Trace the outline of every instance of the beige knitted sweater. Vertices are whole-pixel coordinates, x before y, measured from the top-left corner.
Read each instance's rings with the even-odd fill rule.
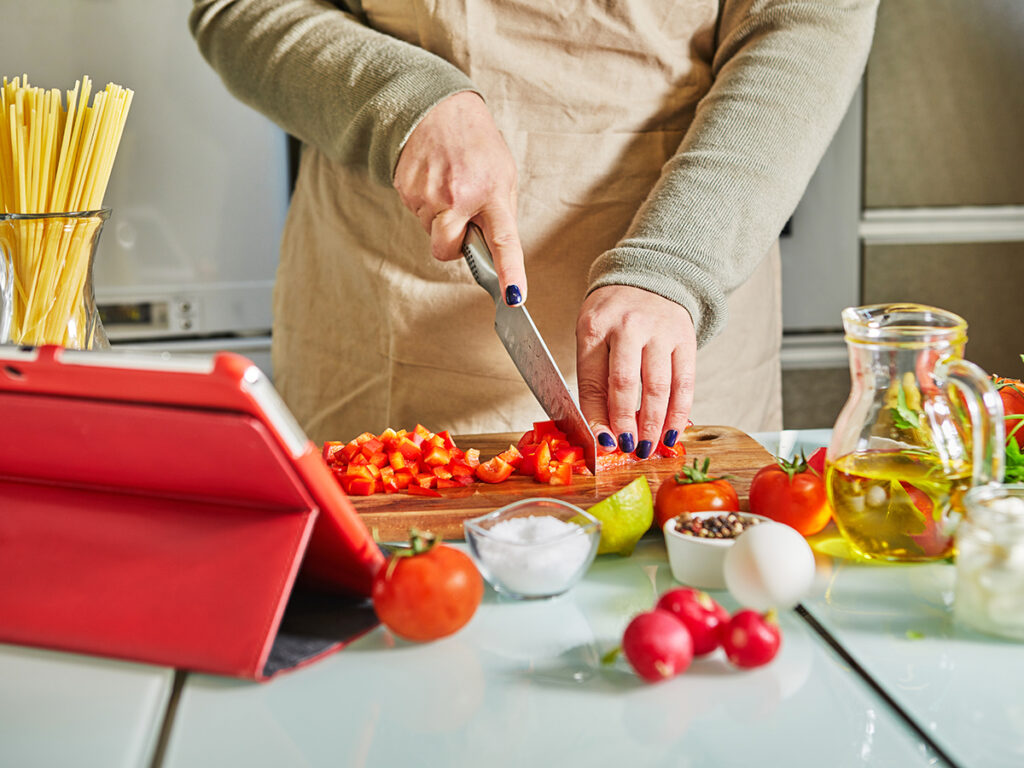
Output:
[[[725,322],[726,296],[750,275],[792,212],[845,111],[861,75],[870,45],[878,0],[721,0],[711,89],[699,103],[692,126],[619,244],[593,261],[588,289],[617,283],[646,289],[684,305],[694,319],[699,345],[712,338]],[[364,165],[379,183],[389,185],[404,142],[423,116],[439,101],[456,92],[476,89],[464,74],[440,57],[366,27],[358,0],[348,0],[348,13],[323,0],[195,0],[190,22],[201,51],[236,96],[338,162]]]

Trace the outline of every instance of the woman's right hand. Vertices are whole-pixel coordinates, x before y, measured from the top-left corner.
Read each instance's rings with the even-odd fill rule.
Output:
[[[442,262],[459,259],[468,221],[472,221],[480,227],[489,246],[507,305],[517,305],[526,300],[526,277],[516,218],[516,194],[517,174],[514,160],[481,97],[469,91],[451,95],[432,108],[408,137],[395,169],[394,185],[404,205],[415,214],[430,236],[432,255]]]

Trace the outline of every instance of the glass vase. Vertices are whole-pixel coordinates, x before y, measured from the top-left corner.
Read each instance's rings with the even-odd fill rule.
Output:
[[[77,349],[108,348],[109,344],[101,323],[95,301],[92,276],[93,262],[103,225],[111,213],[109,209],[78,212],[27,214],[0,214],[0,342],[38,346],[51,344]]]

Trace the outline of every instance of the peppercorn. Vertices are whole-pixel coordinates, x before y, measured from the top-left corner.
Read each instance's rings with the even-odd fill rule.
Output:
[[[711,515],[698,517],[687,513],[675,517],[675,528],[681,533],[701,538],[718,539],[725,539],[734,538],[751,526],[760,523],[760,519],[739,513],[731,512],[718,515]]]

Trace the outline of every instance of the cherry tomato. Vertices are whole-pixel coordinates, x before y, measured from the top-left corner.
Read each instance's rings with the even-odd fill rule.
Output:
[[[693,588],[683,587],[670,590],[662,595],[656,604],[656,608],[670,612],[685,625],[690,633],[693,644],[693,655],[698,656],[706,655],[717,649],[721,642],[721,630],[730,619],[726,610],[705,592]]]
[[[780,459],[776,463],[762,467],[753,478],[749,494],[750,511],[790,526],[806,537],[819,532],[827,525],[831,517],[831,511],[821,475],[808,467],[807,461],[802,454],[790,462]]]
[[[376,613],[381,622],[397,635],[411,641],[426,642],[453,634],[467,623],[476,611],[483,594],[483,581],[471,559],[460,550],[442,544],[433,535],[412,529],[410,549],[396,551],[377,573],[372,586],[372,597]]]
[[[1005,421],[1005,430],[1008,440],[1011,436],[1016,440],[1018,447],[1024,449],[1024,384],[1020,380],[994,377],[994,383],[999,393],[1003,405]]]
[[[690,665],[693,655],[692,639],[684,624],[669,612],[657,609],[638,615],[631,620],[623,635],[622,650],[628,661],[639,676],[650,682],[657,682],[684,672]]]
[[[698,468],[696,458],[690,467],[684,466],[679,473],[663,481],[658,489],[655,500],[655,524],[660,530],[667,521],[684,513],[704,511],[740,511],[738,495],[728,479],[711,477],[707,474],[710,460],[706,458],[702,468]]]
[[[762,615],[753,610],[745,609],[735,613],[723,630],[722,643],[730,662],[741,668],[753,668],[767,664],[775,657],[781,644],[781,634],[773,612]]]

